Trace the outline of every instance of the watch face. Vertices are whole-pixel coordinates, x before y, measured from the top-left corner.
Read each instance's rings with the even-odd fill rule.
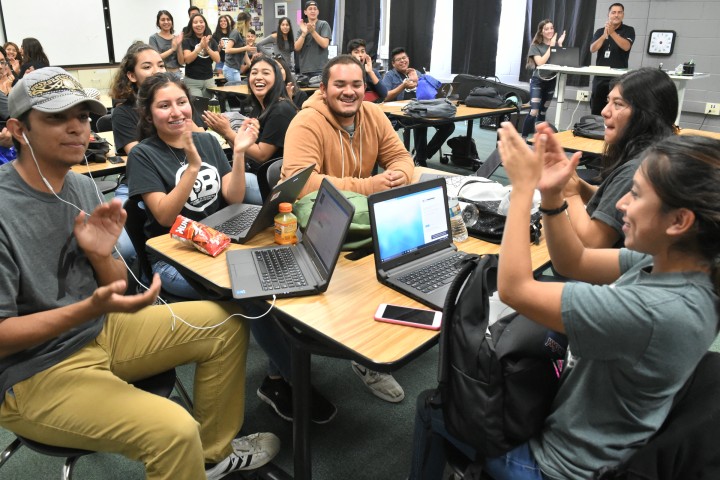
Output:
[[[652,31],[650,34],[648,48],[648,54],[663,55],[671,55],[674,47],[675,31]]]

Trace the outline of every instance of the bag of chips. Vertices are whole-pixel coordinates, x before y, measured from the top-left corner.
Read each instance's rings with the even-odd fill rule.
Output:
[[[170,231],[171,237],[185,244],[192,245],[200,251],[213,257],[219,255],[230,243],[230,238],[226,235],[212,228],[190,219],[179,214]]]

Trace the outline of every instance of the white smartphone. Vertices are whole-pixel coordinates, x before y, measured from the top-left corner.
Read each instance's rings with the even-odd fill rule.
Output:
[[[409,326],[434,330],[440,329],[442,316],[441,312],[425,309],[420,309],[387,304],[380,304],[374,316],[375,320],[385,322]]]

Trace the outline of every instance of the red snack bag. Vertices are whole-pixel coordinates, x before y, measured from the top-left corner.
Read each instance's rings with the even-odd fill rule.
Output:
[[[212,228],[190,219],[179,214],[170,231],[171,237],[186,244],[192,245],[202,252],[214,257],[221,253],[230,244],[230,238],[224,234]]]

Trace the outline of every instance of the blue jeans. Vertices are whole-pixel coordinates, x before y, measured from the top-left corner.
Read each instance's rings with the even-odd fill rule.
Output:
[[[227,82],[240,82],[241,78],[240,71],[237,69],[230,67],[226,63],[223,67],[223,74]]]
[[[116,247],[127,264],[129,266],[135,262],[137,256],[132,242],[124,228],[116,244]],[[120,183],[114,194],[114,198],[120,199],[124,205],[128,198],[128,185],[125,183]]]
[[[261,205],[264,203],[261,195],[257,177],[254,173],[245,173],[246,190],[245,195],[243,202],[255,205]]]
[[[555,88],[556,79],[548,80],[544,80],[533,76],[530,80],[530,112],[526,117],[523,126],[521,136],[526,137],[535,132],[535,123],[544,121],[547,110],[549,108]]]
[[[290,346],[286,337],[276,324],[276,320],[270,314],[264,317],[250,321],[251,331],[258,344],[269,358],[268,374],[274,376],[280,375],[289,382],[291,378],[291,359]],[[178,271],[175,267],[163,261],[157,261],[152,266],[152,271],[159,274],[163,289],[175,296],[190,299],[200,299],[199,294]],[[242,301],[244,312],[249,316],[259,316],[268,310],[268,306],[263,302],[250,301]]]
[[[441,480],[446,462],[446,448],[445,443],[449,442],[464,455],[474,461],[476,457],[475,449],[471,446],[452,436],[446,429],[442,408],[431,406],[427,401],[431,392],[427,391],[419,395],[417,402],[410,480]],[[529,443],[525,443],[500,456],[486,459],[483,466],[483,470],[496,480],[546,480],[531,452]]]

